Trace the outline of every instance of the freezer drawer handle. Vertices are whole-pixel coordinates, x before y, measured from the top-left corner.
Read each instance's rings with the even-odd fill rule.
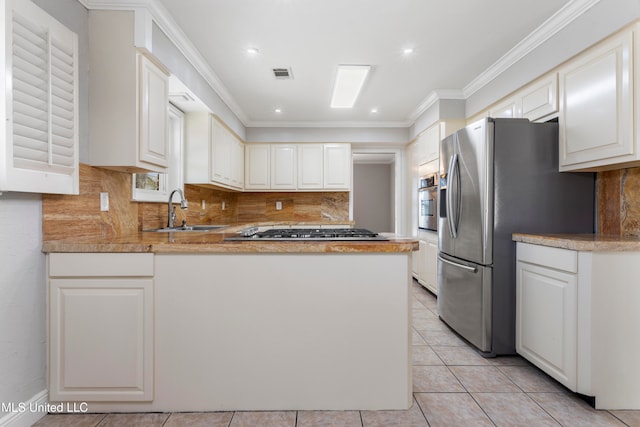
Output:
[[[442,256],[438,255],[438,259],[443,262],[450,265],[464,269],[472,272],[474,273],[478,272],[476,267],[469,266],[462,264],[457,263],[444,258]]]

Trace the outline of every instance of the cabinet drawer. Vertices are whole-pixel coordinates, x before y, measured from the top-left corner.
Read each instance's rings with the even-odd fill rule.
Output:
[[[576,273],[578,263],[577,256],[577,252],[572,250],[562,249],[525,243],[517,243],[517,260],[540,265],[555,269]]]
[[[90,277],[95,276],[106,277],[129,276],[153,276],[154,272],[154,255],[151,253],[51,253],[49,256],[49,276],[54,277]]]

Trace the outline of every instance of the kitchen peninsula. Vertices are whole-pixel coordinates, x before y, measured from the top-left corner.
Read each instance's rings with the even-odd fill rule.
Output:
[[[640,271],[640,238],[633,236],[590,234],[544,234],[540,235],[516,233],[512,236],[517,245],[516,280],[516,344],[517,352],[571,390],[593,398],[596,409],[640,409],[640,368],[637,362],[640,357],[640,345],[637,339],[637,326],[640,322],[637,308],[640,297],[638,278]]]
[[[85,238],[45,241],[42,249],[48,255],[50,360],[49,387],[50,401],[87,402],[90,412],[127,412],[306,409],[407,409],[412,402],[410,311],[410,255],[417,247],[415,240],[390,237],[388,241],[225,242],[223,238],[238,234],[239,226],[204,232],[140,233],[105,239]]]

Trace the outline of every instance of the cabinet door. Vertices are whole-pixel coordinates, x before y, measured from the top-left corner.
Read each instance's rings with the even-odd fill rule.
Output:
[[[419,281],[419,264],[420,260],[419,251],[413,251],[412,254],[412,275],[415,279]]]
[[[128,278],[108,279],[73,279],[50,279],[50,367],[49,396],[52,401],[151,401],[153,396],[153,280]]]
[[[426,281],[427,263],[427,242],[424,240],[419,240],[419,249],[418,254],[419,252],[418,273],[418,280],[421,284],[425,285]]]
[[[426,288],[436,295],[438,294],[437,277],[437,257],[438,253],[437,234],[433,233],[426,242],[425,255],[425,261],[426,265],[425,272],[425,284]]]
[[[489,110],[489,117],[496,118],[521,118],[521,108],[520,101],[517,97],[512,97],[497,105],[493,108]]]
[[[324,152],[324,183],[323,187],[326,189],[334,189],[349,190],[351,183],[351,171],[352,167],[351,156],[351,149],[350,144],[325,144],[323,148]]]
[[[265,190],[270,189],[270,144],[248,144],[245,148],[245,189],[257,189]]]
[[[638,155],[634,153],[632,92],[634,87],[632,58],[633,34],[629,31],[606,41],[582,55],[559,70],[559,83],[560,101],[559,110],[560,145],[559,162],[561,171],[576,170],[599,167],[636,159]]]
[[[168,77],[163,70],[142,54],[138,54],[139,82],[139,111],[140,129],[139,154],[140,160],[163,167],[167,167],[169,154],[168,121],[168,88],[169,82]]]
[[[241,141],[234,137],[232,142],[231,159],[232,170],[231,171],[231,185],[237,188],[243,189],[244,185],[244,146]]]
[[[225,185],[229,185],[231,180],[230,176],[231,172],[231,166],[230,162],[231,156],[231,148],[232,140],[231,136],[225,127],[216,120],[212,118],[211,145],[211,155],[212,157],[210,161],[211,169],[211,181]]]
[[[14,1],[2,3],[4,42],[2,73],[2,102],[4,106],[0,110],[0,186],[0,191],[14,191],[44,193],[75,194],[79,192],[78,161],[78,36],[31,2]]]
[[[536,83],[524,89],[521,97],[522,109],[522,117],[534,121],[558,112],[557,81],[557,73],[552,73],[551,75]]]
[[[297,189],[297,175],[296,166],[297,162],[296,147],[295,145],[282,144],[271,145],[271,189]]]
[[[548,374],[573,391],[577,391],[577,275],[521,261],[517,261],[516,296],[516,351]]]
[[[298,178],[297,185],[299,189],[323,189],[323,144],[299,144],[297,148],[298,158]]]
[[[439,159],[439,147],[441,138],[440,135],[440,123],[437,123],[426,130],[424,134],[425,148],[425,156],[423,163],[430,162]]]

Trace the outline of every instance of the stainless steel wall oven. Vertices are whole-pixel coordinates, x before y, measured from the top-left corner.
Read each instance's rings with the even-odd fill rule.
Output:
[[[418,192],[418,225],[420,229],[437,231],[438,224],[437,207],[438,173],[433,173],[420,178]]]

